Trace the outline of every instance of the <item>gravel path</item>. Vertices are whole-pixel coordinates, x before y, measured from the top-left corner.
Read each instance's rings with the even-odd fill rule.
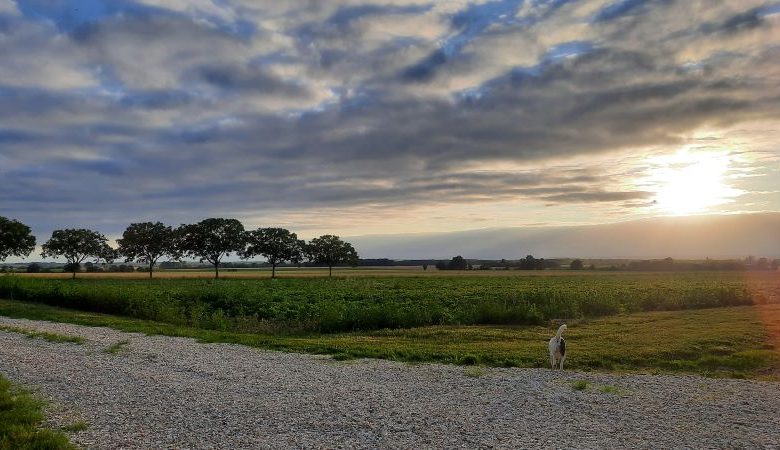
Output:
[[[112,330],[0,317],[0,325],[85,337],[84,345],[30,339],[18,333],[0,331],[0,372],[13,381],[24,384],[52,400],[50,414],[53,425],[64,425],[83,419],[91,425],[86,430],[72,434],[72,441],[87,448],[448,448],[780,448],[780,384],[775,383],[682,376],[625,376],[530,369],[485,369],[483,375],[462,367],[433,364],[415,365],[377,360],[338,362],[327,357],[273,352],[228,344],[199,344],[190,339],[125,333]],[[574,391],[571,383],[586,379],[590,384],[585,391]],[[119,341],[128,341],[118,353],[108,353],[104,350]],[[604,385],[618,392],[602,392]]]

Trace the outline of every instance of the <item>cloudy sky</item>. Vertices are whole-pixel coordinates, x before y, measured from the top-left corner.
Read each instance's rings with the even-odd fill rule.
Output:
[[[752,0],[379,0],[0,0],[0,214],[30,224],[41,240],[56,227],[88,227],[116,236],[133,221],[160,220],[174,225],[213,216],[240,218],[248,227],[285,226],[307,238],[324,232],[345,235],[463,230],[490,227],[605,223],[665,215],[780,211],[780,2]]]

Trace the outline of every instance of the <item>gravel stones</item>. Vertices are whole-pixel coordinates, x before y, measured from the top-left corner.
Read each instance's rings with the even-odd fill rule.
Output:
[[[9,332],[0,332],[0,373],[39,392],[53,403],[50,420],[56,427],[84,419],[91,425],[86,430],[71,434],[72,442],[87,448],[105,449],[128,448],[605,448],[780,448],[780,387],[778,383],[682,376],[616,375],[535,369],[486,369],[483,376],[466,376],[463,367],[434,364],[411,365],[381,360],[334,361],[330,357],[274,352],[230,344],[200,344],[191,339],[126,333],[108,329],[0,317],[0,324],[84,337],[85,344],[53,343]],[[119,352],[107,353],[105,349],[120,341],[129,341]],[[576,392],[571,383],[586,379],[589,388]]]

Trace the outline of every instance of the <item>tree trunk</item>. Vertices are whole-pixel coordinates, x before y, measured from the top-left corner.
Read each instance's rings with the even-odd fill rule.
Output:
[[[75,268],[72,273],[72,279],[75,279],[76,277],[76,273]]]
[[[219,277],[219,264],[218,262],[214,264],[215,266],[215,279],[218,279]]]
[[[149,272],[149,278],[152,279],[153,269],[154,263],[152,262],[150,263]]]
[[[329,278],[332,278],[332,264],[330,264],[329,267]]]
[[[276,278],[275,277],[275,270],[276,264],[274,263],[272,263],[272,279]]]

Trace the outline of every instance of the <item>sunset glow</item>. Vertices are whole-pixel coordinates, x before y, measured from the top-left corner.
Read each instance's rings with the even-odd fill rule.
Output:
[[[655,190],[654,206],[659,212],[674,215],[683,215],[708,212],[714,207],[730,202],[736,197],[740,195],[740,191],[729,186],[727,180],[730,161],[729,155],[725,153],[690,152],[685,149],[673,155],[659,158],[654,161],[658,166],[652,170],[651,182],[655,184]]]

